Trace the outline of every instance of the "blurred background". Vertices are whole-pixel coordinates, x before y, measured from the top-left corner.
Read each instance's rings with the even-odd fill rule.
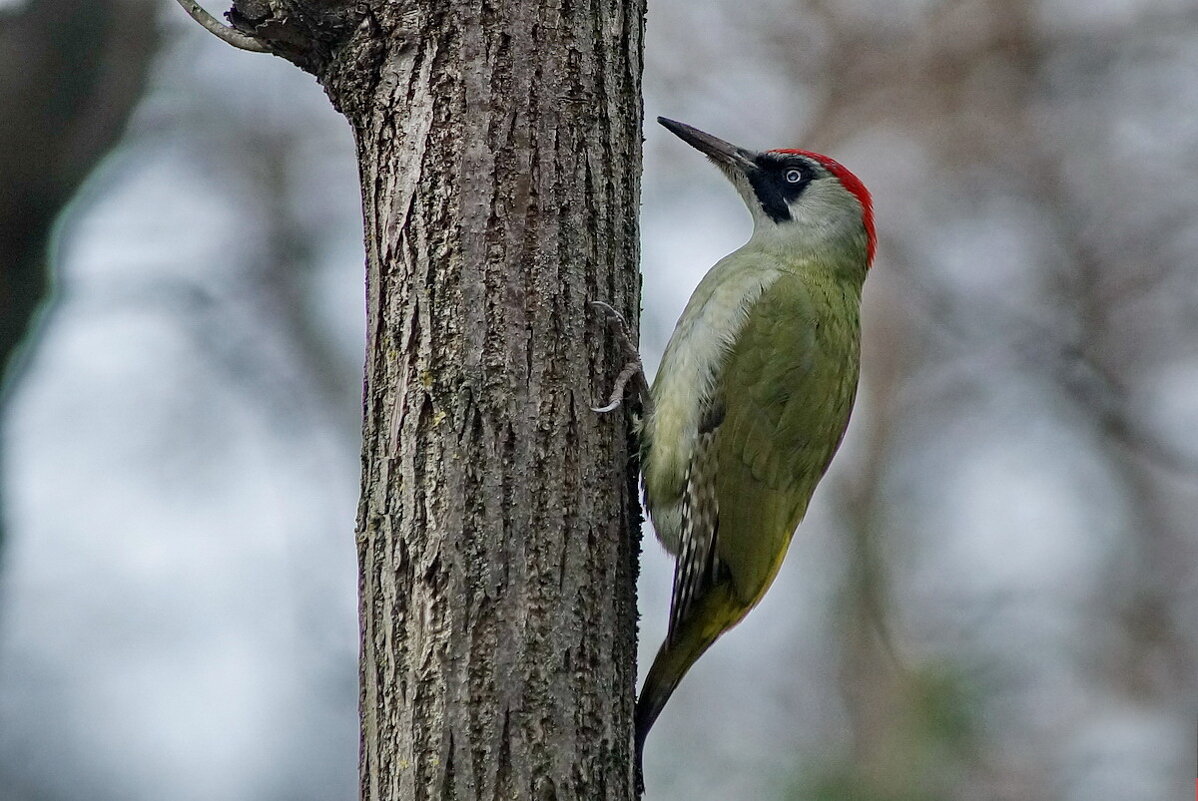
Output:
[[[1156,801],[1190,792],[1198,694],[1198,11],[1192,0],[760,0],[653,0],[649,16],[645,107],[750,147],[802,146],[836,155],[874,190],[881,246],[866,289],[864,380],[851,430],[773,589],[755,613],[704,656],[665,711],[647,746],[650,799],[776,799],[780,801]],[[279,59],[236,51],[203,31],[167,0],[0,0],[0,356],[6,367],[0,436],[0,801],[348,801],[356,796],[356,573],[353,548],[363,316],[359,198],[350,132],[312,78]],[[643,210],[644,350],[651,371],[695,282],[750,231],[738,198],[692,149],[647,123]],[[671,566],[647,530],[641,587],[643,671],[665,632]]]

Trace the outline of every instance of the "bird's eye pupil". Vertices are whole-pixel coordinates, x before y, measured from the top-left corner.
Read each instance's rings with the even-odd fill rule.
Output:
[[[789,183],[799,183],[803,178],[801,171],[797,169],[790,169],[785,174],[785,180]]]

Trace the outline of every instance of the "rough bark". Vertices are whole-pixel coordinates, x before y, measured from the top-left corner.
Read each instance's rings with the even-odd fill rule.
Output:
[[[588,300],[606,299],[634,320],[639,306],[637,212],[640,172],[642,3],[613,0],[362,2],[238,0],[231,22],[317,76],[353,126],[359,150],[365,222],[368,318],[362,497],[358,524],[362,637],[362,799],[630,799],[631,714],[635,675],[635,587],[638,511],[626,420],[589,411],[620,369],[618,350]]]

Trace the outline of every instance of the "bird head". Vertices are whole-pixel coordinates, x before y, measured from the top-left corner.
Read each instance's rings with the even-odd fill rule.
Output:
[[[755,238],[799,242],[833,238],[860,241],[865,246],[866,264],[872,264],[876,243],[870,192],[858,177],[834,159],[806,150],[780,149],[758,152],[734,145],[683,123],[659,117],[658,122],[681,139],[709,157],[734,184],[753,216]]]

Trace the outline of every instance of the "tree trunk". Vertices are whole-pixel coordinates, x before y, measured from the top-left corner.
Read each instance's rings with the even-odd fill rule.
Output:
[[[237,0],[231,21],[317,76],[353,126],[359,151],[365,221],[368,317],[362,496],[358,525],[361,607],[362,799],[627,799],[631,797],[631,720],[635,673],[635,585],[638,521],[634,463],[623,415],[596,416],[590,409],[622,367],[611,333],[586,303],[605,299],[634,320],[639,306],[637,217],[640,169],[642,1],[546,0],[330,3],[326,0]]]

